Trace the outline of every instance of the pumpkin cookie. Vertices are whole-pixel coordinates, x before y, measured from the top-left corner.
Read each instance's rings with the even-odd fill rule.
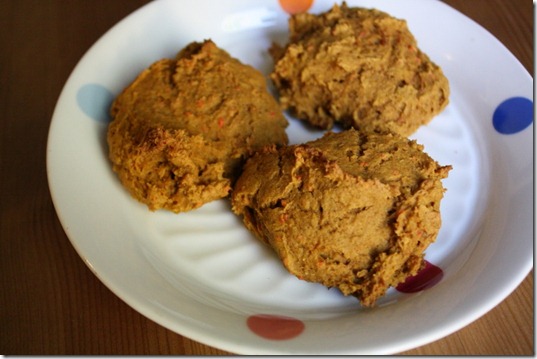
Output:
[[[202,43],[192,43],[178,53],[176,59],[163,59],[154,63],[140,74],[115,100],[111,108],[112,121],[109,126],[107,136],[109,154],[114,170],[133,197],[147,205],[151,210],[164,209],[176,212],[187,211],[198,207],[207,202],[227,196],[247,156],[264,146],[272,144],[286,144],[288,140],[285,130],[288,124],[277,103],[267,90],[265,77],[255,69],[240,62],[209,40]]]
[[[281,105],[295,116],[320,128],[329,129],[337,122],[345,128],[358,128],[373,127],[396,132],[406,137],[416,131],[419,126],[427,123],[447,106],[449,95],[449,84],[441,69],[428,58],[419,48],[405,21],[393,17],[384,12],[373,9],[351,8],[344,3],[340,6],[334,5],[330,11],[317,15],[303,13],[292,16],[289,21],[290,41],[284,48],[274,44],[270,51],[275,61],[275,66],[271,77],[279,93]]]
[[[251,157],[246,163],[244,171],[237,181],[232,194],[232,210],[243,219],[247,228],[263,242],[273,248],[289,272],[304,280],[338,288],[343,294],[356,296],[364,306],[371,306],[391,286],[395,286],[416,273],[424,263],[424,250],[435,240],[441,225],[440,202],[444,192],[441,180],[447,176],[451,166],[440,166],[424,152],[422,146],[397,134],[351,129],[340,133],[328,133],[320,139],[300,145],[267,148]]]

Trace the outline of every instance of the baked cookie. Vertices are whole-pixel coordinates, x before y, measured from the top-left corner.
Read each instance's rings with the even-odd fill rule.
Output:
[[[422,146],[397,134],[349,130],[339,133],[328,132],[320,139],[300,145],[267,148],[248,159],[232,193],[232,210],[242,218],[247,228],[262,241],[273,248],[289,272],[304,280],[338,288],[343,294],[356,296],[364,306],[371,306],[391,286],[395,286],[417,272],[424,263],[424,251],[435,239],[441,226],[440,202],[444,192],[441,180],[447,176],[451,166],[440,166],[424,152]]]
[[[258,149],[271,144],[286,144],[288,140],[285,130],[288,124],[276,101],[267,90],[265,77],[255,69],[240,62],[209,40],[202,43],[192,43],[178,53],[176,59],[163,59],[154,63],[140,74],[115,100],[111,108],[112,121],[109,126],[107,136],[109,155],[114,170],[133,197],[146,204],[151,210],[164,209],[176,212],[187,211],[198,207],[207,202],[227,196],[237,176],[246,157]]]
[[[330,11],[317,15],[303,13],[292,16],[289,21],[290,40],[284,48],[274,45],[271,49],[275,64],[271,77],[279,92],[280,104],[298,118],[307,121],[320,128],[329,129],[338,121],[345,128],[376,127],[389,130],[407,136],[416,131],[419,126],[427,123],[448,105],[449,84],[441,69],[420,50],[414,37],[408,29],[406,22],[374,9],[350,8],[344,3],[340,6],[334,5]]]

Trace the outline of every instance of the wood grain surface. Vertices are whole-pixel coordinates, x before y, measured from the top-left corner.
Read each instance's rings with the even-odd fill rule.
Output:
[[[54,107],[65,81],[86,50],[115,23],[148,1],[137,0],[102,0],[82,1],[52,0],[44,1],[22,0],[13,1],[3,0],[0,4],[0,190],[2,195],[0,205],[0,354],[50,355],[119,354],[149,354],[222,355],[229,353],[198,343],[166,329],[138,313],[109,291],[88,268],[74,250],[57,218],[48,189],[45,158],[48,131]],[[534,355],[534,288],[532,271],[518,288],[502,303],[484,316],[460,331],[437,341],[401,354],[510,355]],[[500,40],[520,61],[533,77],[533,3],[529,0],[445,0],[452,6],[479,23]]]

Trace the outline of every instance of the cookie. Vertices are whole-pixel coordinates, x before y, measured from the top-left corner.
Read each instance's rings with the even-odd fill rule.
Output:
[[[285,130],[288,124],[276,101],[268,91],[265,77],[253,67],[243,64],[218,47],[211,40],[200,43],[192,43],[179,52],[176,58],[159,60],[143,71],[115,100],[110,111],[112,119],[107,132],[110,159],[121,182],[134,198],[146,204],[151,210],[164,209],[176,212],[192,210],[210,201],[228,196],[231,188],[239,173],[245,159],[258,149],[271,144],[286,144],[288,140]]]
[[[338,288],[343,294],[356,296],[364,306],[372,306],[389,288],[403,282],[408,276],[416,274],[423,264],[424,250],[435,240],[441,225],[440,204],[444,191],[441,180],[447,177],[451,166],[441,166],[428,156],[420,145],[397,134],[375,131],[359,131],[351,129],[338,133],[329,132],[320,139],[299,145],[266,148],[249,159],[232,192],[232,210],[241,217],[245,225],[259,240],[273,248],[287,270],[300,279]]]
[[[348,7],[345,2],[341,6],[335,5],[328,11],[318,15],[303,13],[292,16],[289,21],[290,40],[284,48],[274,44],[270,51],[275,63],[271,77],[279,93],[279,100],[283,108],[290,110],[291,114],[322,129],[331,129],[335,123],[339,123],[345,128],[378,128],[409,136],[443,110],[449,102],[449,84],[441,69],[418,48],[416,40],[407,27],[406,21],[395,18],[380,10]]]

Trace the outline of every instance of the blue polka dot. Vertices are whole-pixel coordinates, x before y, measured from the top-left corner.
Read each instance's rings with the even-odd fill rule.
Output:
[[[99,122],[106,123],[110,121],[109,109],[114,98],[113,94],[103,86],[98,84],[86,84],[79,89],[76,97],[79,108],[88,116],[92,119]]]
[[[492,120],[495,130],[502,134],[512,134],[520,132],[529,126],[533,121],[533,102],[527,98],[519,97],[513,97],[502,102],[496,109],[493,115],[493,119]]]

